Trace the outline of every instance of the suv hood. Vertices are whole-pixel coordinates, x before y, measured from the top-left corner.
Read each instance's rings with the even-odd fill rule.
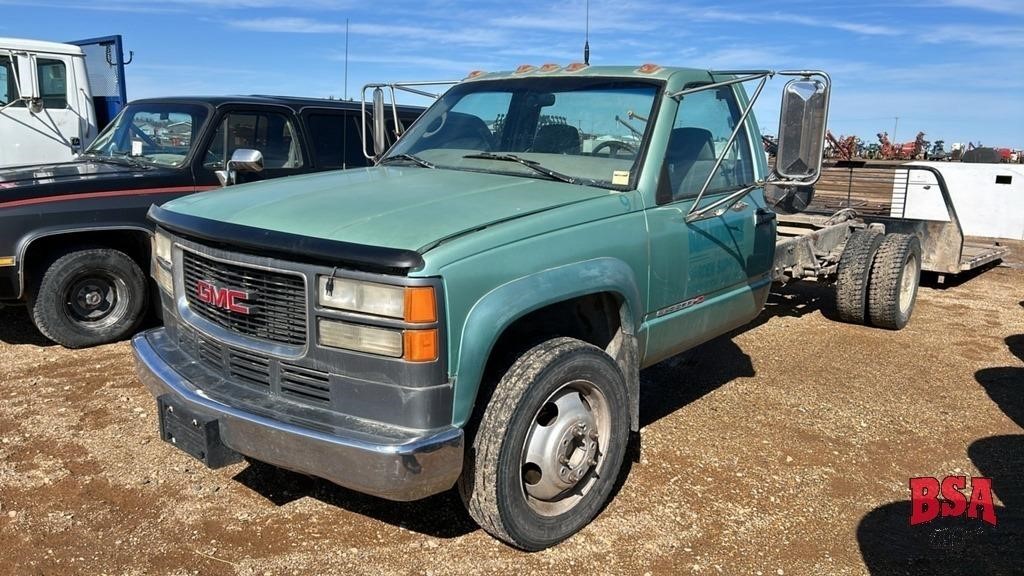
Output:
[[[565,205],[611,194],[609,190],[534,178],[452,170],[389,166],[300,176],[246,185],[184,197],[165,204],[164,210],[240,225],[329,240],[423,252],[445,239],[503,221]]]

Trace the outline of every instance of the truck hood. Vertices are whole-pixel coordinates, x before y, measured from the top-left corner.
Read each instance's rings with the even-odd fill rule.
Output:
[[[147,189],[162,186],[192,185],[191,174],[187,170],[134,165],[124,162],[99,162],[92,160],[79,160],[74,162],[19,166],[0,169],[0,207],[27,201],[40,201],[89,193]]]
[[[235,224],[327,240],[424,252],[444,240],[503,221],[565,205],[611,194],[610,190],[525,177],[463,171],[392,166],[313,174],[239,186],[180,198],[163,205],[164,210]]]

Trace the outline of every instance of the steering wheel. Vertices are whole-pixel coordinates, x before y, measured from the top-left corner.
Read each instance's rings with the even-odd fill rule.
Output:
[[[623,142],[613,140],[610,140],[599,143],[591,152],[592,155],[606,155],[609,157],[619,157],[621,152],[625,152],[625,156],[634,156],[636,152],[632,146]],[[607,148],[607,152],[602,152],[606,150]]]

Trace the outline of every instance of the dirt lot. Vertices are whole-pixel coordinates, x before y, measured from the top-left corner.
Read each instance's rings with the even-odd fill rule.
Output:
[[[326,483],[253,462],[211,471],[157,439],[154,401],[135,379],[127,343],[74,352],[48,344],[34,333],[22,310],[0,310],[0,574],[433,574],[520,573],[701,574],[1024,573],[1024,271],[996,268],[956,286],[922,289],[913,322],[899,333],[833,322],[829,292],[813,284],[783,288],[753,328],[703,346],[690,361],[664,363],[644,372],[643,427],[633,463],[615,499],[591,526],[565,544],[537,554],[520,553],[499,543],[474,526],[453,492],[410,504],[396,504],[356,494]],[[991,476],[996,497],[997,527],[960,517],[909,527],[909,477],[950,475]]]

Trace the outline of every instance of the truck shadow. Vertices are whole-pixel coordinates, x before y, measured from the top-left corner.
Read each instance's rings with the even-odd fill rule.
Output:
[[[27,309],[21,306],[0,308],[0,342],[11,345],[32,345],[46,347],[56,345],[39,333],[30,319]]]
[[[946,275],[941,283],[939,281],[940,274],[932,272],[922,272],[920,283],[922,287],[941,290],[958,287],[974,279],[988,271],[998,267],[1002,264],[1002,260],[998,260],[981,265],[977,268],[954,275]]]
[[[395,502],[349,490],[327,481],[282,469],[254,460],[248,460],[248,466],[233,478],[279,507],[303,498],[312,498],[326,504],[415,532],[439,538],[454,538],[475,531],[478,527],[466,511],[455,489],[414,502]]]
[[[1020,574],[1024,563],[1024,433],[983,438],[970,443],[967,455],[983,477],[991,478],[993,491],[1003,505],[995,507],[997,524],[993,526],[976,519],[961,517],[941,517],[926,524],[909,526],[911,507],[910,501],[889,503],[873,510],[863,517],[856,532],[864,561],[871,574]],[[986,368],[976,372],[975,378],[996,405],[1017,425],[1024,427],[1024,366]],[[1024,334],[1006,338],[1007,347],[1024,363]]]

